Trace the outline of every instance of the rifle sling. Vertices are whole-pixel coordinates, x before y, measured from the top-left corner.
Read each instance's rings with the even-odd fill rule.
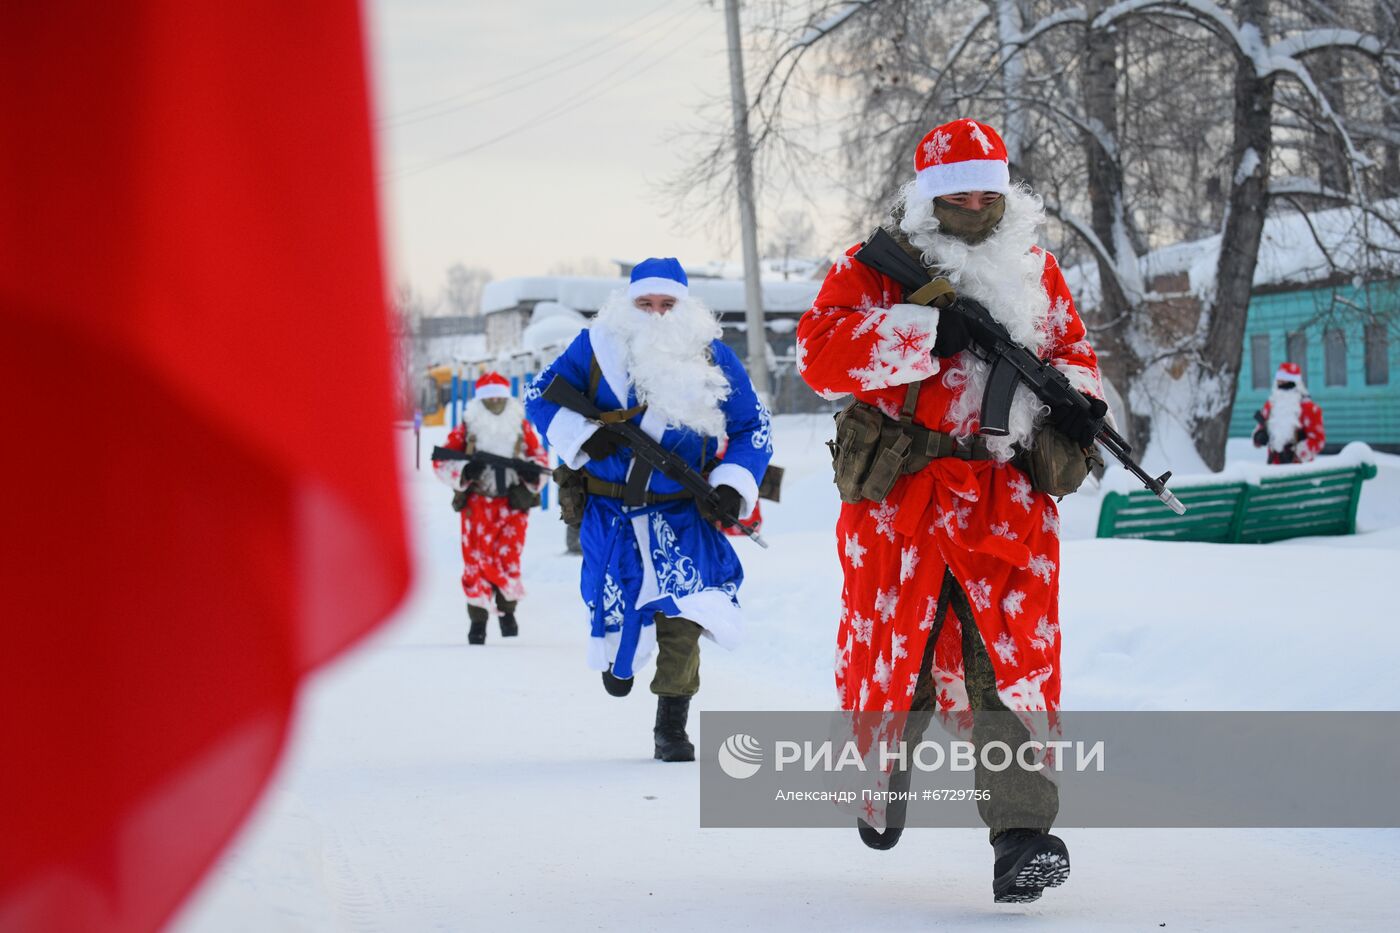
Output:
[[[608,482],[588,474],[585,480],[587,490],[589,495],[596,495],[625,500],[626,488],[621,484]],[[686,500],[695,498],[689,492],[681,492],[672,493],[661,493],[645,492],[644,502],[638,504],[650,505],[666,502]]]

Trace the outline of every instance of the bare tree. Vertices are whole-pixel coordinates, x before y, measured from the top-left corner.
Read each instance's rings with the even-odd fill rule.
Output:
[[[764,252],[767,258],[782,260],[783,279],[789,279],[793,260],[801,258],[809,258],[815,239],[815,229],[809,215],[802,211],[783,211],[769,228],[773,231],[764,248]]]
[[[492,278],[490,271],[480,267],[470,267],[458,262],[448,268],[440,306],[445,314],[474,317],[480,314],[482,293],[485,286]]]
[[[929,127],[957,115],[977,114],[1003,128],[1017,176],[1033,179],[1056,223],[1050,244],[1067,264],[1090,259],[1099,293],[1082,309],[1106,374],[1131,402],[1134,443],[1143,447],[1167,421],[1189,434],[1206,464],[1219,468],[1240,369],[1244,329],[1265,220],[1273,212],[1349,204],[1393,240],[1392,217],[1374,202],[1400,191],[1400,112],[1396,0],[1235,0],[1085,0],[1079,7],[1035,0],[870,0],[844,3],[767,1],[756,21],[751,124],[766,185],[819,162],[843,165],[855,231],[877,218],[909,171],[909,152]],[[1190,294],[1162,293],[1144,275],[1143,254],[1162,245],[1203,238],[1220,244],[1213,277]],[[852,104],[837,116],[835,151],[821,151],[810,115],[833,89]],[[706,155],[690,197],[702,200],[727,183],[724,159]],[[720,135],[709,140],[718,150],[728,142]]]

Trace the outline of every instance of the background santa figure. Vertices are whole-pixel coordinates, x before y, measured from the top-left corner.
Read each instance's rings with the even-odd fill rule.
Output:
[[[1258,425],[1252,437],[1255,447],[1267,447],[1267,462],[1271,464],[1304,463],[1312,460],[1322,451],[1325,441],[1322,410],[1309,396],[1302,380],[1301,368],[1297,363],[1283,362],[1276,371],[1275,386],[1264,406],[1254,415]]]
[[[538,492],[547,475],[525,476],[513,469],[489,467],[480,461],[434,460],[435,475],[454,490],[453,505],[461,514],[461,548],[464,564],[462,583],[470,622],[468,644],[483,644],[493,604],[498,611],[501,636],[512,637],[519,633],[515,610],[524,593],[519,564],[526,537],[529,509],[538,503]],[[497,372],[487,372],[476,381],[474,397],[467,404],[462,421],[450,434],[444,447],[469,454],[479,452],[531,462],[547,468],[549,459],[539,436],[525,418],[522,404],[511,396],[508,380]]]

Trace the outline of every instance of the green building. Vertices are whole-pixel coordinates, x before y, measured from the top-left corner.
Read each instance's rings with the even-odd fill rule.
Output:
[[[1303,286],[1295,285],[1257,287],[1249,307],[1240,375],[1230,428],[1231,436],[1248,437],[1254,430],[1253,414],[1261,408],[1271,391],[1277,366],[1286,360],[1299,363],[1310,395],[1322,407],[1328,451],[1352,441],[1363,441],[1379,449],[1400,451],[1400,332],[1400,278],[1357,286],[1350,283]]]

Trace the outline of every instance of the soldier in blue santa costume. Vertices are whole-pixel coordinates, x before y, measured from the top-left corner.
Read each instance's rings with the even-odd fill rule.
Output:
[[[746,518],[757,504],[759,484],[772,454],[770,417],[736,355],[720,341],[721,327],[709,309],[689,294],[687,276],[676,258],[646,259],[634,268],[629,286],[609,296],[593,321],[526,391],[526,411],[567,466],[583,472],[588,494],[581,527],[582,558],[581,593],[588,609],[592,631],[588,659],[611,695],[624,696],[631,690],[635,674],[655,652],[658,661],[650,689],[658,696],[654,756],[665,761],[693,761],[695,751],[685,731],[690,699],[699,689],[699,640],[702,634],[729,649],[737,644],[742,626],[738,598],[744,570],[728,539],[715,528],[720,515],[702,515],[694,499],[658,470],[650,474],[645,505],[625,507],[620,496],[633,468],[645,469],[613,432],[540,396],[557,375],[593,400],[601,410],[630,421],[700,471],[712,460],[722,438],[729,439],[722,460],[708,475],[725,515]]]

